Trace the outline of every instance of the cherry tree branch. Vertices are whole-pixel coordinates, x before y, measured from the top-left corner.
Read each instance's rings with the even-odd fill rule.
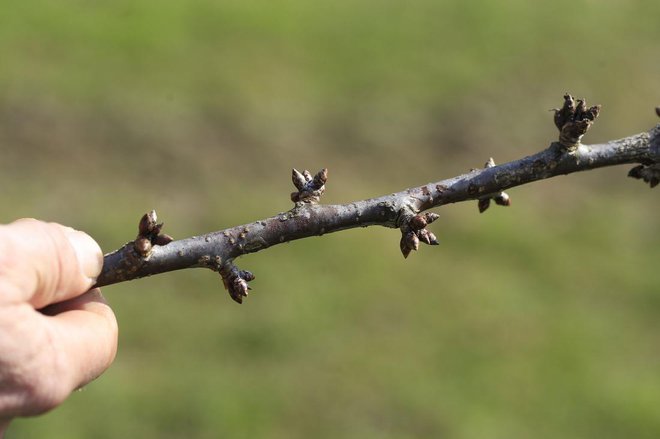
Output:
[[[401,229],[400,248],[405,258],[422,243],[436,245],[438,240],[425,226],[438,218],[437,214],[425,211],[432,208],[463,201],[476,200],[480,211],[485,211],[493,200],[498,205],[508,206],[511,200],[504,190],[546,178],[615,165],[637,164],[628,175],[643,180],[653,187],[660,183],[660,124],[646,132],[601,144],[585,145],[579,142],[599,114],[599,106],[587,108],[583,100],[575,102],[570,95],[566,95],[563,108],[555,110],[555,122],[560,132],[559,140],[539,153],[497,166],[491,158],[482,169],[476,169],[462,175],[376,198],[335,205],[318,204],[328,178],[326,168],[313,176],[307,171],[301,173],[294,169],[292,179],[297,191],[290,195],[295,206],[290,210],[262,220],[176,241],[162,233],[154,211],[145,215],[140,222],[138,236],[114,252],[105,255],[103,270],[95,285],[102,286],[181,269],[197,267],[209,268],[219,273],[232,298],[240,304],[249,291],[248,282],[254,279],[254,275],[235,266],[233,262],[239,256],[259,251],[281,243],[348,229],[376,225]]]

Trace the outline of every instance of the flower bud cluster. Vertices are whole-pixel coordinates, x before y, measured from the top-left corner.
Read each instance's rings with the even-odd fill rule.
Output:
[[[166,234],[160,233],[165,223],[157,223],[157,213],[153,210],[143,215],[138,226],[138,234],[133,244],[135,251],[142,256],[145,257],[149,255],[154,245],[166,245],[173,241],[173,238]]]
[[[294,168],[292,171],[292,182],[299,192],[291,192],[291,200],[295,203],[304,203],[315,204],[319,202],[321,196],[325,190],[325,183],[327,182],[328,174],[326,167],[313,176],[309,171],[305,170],[302,173]]]
[[[651,188],[653,188],[660,184],[660,164],[653,165],[640,165],[636,166],[629,171],[628,176],[636,179],[640,179],[649,184]]]
[[[421,213],[414,216],[405,224],[401,227],[402,235],[400,243],[400,249],[404,257],[406,259],[413,250],[418,251],[421,242],[430,245],[440,245],[436,237],[433,233],[426,229],[426,226],[439,218],[438,214],[431,212]]]
[[[583,136],[589,129],[599,114],[601,106],[597,105],[588,108],[584,99],[577,100],[577,105],[574,99],[569,93],[564,96],[564,103],[561,109],[554,109],[554,122],[560,132],[559,143],[567,149],[575,149]]]

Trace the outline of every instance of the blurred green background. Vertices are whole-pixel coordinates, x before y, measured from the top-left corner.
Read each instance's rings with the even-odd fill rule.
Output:
[[[660,103],[660,1],[408,1],[159,1],[30,0],[0,4],[0,221],[29,216],[70,224],[93,235],[108,253],[134,237],[139,216],[155,207],[171,235],[184,237],[251,221],[290,209],[290,168],[331,169],[325,203],[339,203],[380,195],[459,174],[493,157],[501,163],[541,150],[557,136],[548,110],[561,104],[565,90],[604,106],[601,118],[585,140],[591,144],[648,130],[658,121],[652,109]],[[189,270],[104,288],[120,324],[120,349],[113,368],[48,415],[14,422],[8,438],[217,438],[583,438],[660,437],[660,260],[659,191],[626,177],[627,166],[552,179],[511,190],[513,206],[479,215],[475,202],[440,208],[441,219],[431,227],[442,243],[403,260],[398,249],[399,232],[380,228],[360,229],[287,244],[238,260],[240,266],[257,274],[253,293],[241,307],[231,301],[214,272]]]

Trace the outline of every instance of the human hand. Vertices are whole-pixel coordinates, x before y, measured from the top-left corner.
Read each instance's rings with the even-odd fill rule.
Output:
[[[102,268],[103,256],[98,244],[86,234],[58,224],[26,219],[7,225],[0,225],[0,438],[12,418],[19,416],[31,416],[46,412],[63,402],[72,391],[90,382],[109,367],[116,353],[118,332],[115,316],[98,289],[89,290]]]

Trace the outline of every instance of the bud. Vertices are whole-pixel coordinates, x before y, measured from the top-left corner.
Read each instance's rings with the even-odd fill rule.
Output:
[[[292,181],[295,187],[300,191],[304,189],[306,181],[304,176],[297,169],[293,168],[292,171]]]
[[[502,206],[510,206],[511,202],[510,198],[507,193],[503,192],[500,193],[500,194],[495,197],[494,198],[495,203]]]
[[[234,277],[232,280],[228,281],[223,280],[224,283],[229,293],[231,298],[238,303],[242,305],[243,297],[248,297],[248,288],[247,282],[239,277]]]
[[[601,105],[597,105],[589,108],[585,115],[585,118],[590,120],[593,121],[598,117],[601,107]]]
[[[145,236],[153,232],[157,225],[157,215],[155,210],[151,210],[150,212],[144,214],[139,223],[139,236]]]
[[[425,228],[427,224],[427,220],[425,215],[420,214],[413,216],[410,222],[410,227],[414,230],[420,230]]]
[[[418,233],[420,241],[421,241],[429,245],[431,244],[431,240],[429,236],[430,232],[428,230],[424,229],[423,229],[418,232]]]
[[[133,244],[135,251],[142,256],[147,256],[151,252],[152,248],[152,244],[148,238],[142,237],[138,237]]]
[[[495,167],[495,163],[493,158],[492,157],[485,163],[484,168],[490,168]]]
[[[482,213],[486,211],[489,208],[490,204],[490,198],[486,197],[482,198],[481,197],[478,201],[478,208],[480,213]]]
[[[153,244],[161,246],[167,245],[168,244],[174,240],[172,237],[166,234],[159,234],[154,238],[153,243]]]
[[[428,236],[431,245],[439,245],[439,241],[438,241],[436,236],[431,232],[428,232]]]
[[[574,117],[573,115],[574,120],[582,120],[583,116],[586,111],[586,104],[585,100],[581,99],[579,99],[575,110]]]
[[[254,274],[249,271],[245,270],[241,270],[239,273],[239,276],[246,281],[249,281],[247,282],[254,280],[255,278]]]
[[[633,168],[629,171],[628,176],[636,179],[640,179],[643,178],[642,172],[645,167],[642,165],[638,165]]]
[[[572,119],[575,112],[575,103],[573,98],[569,93],[564,96],[565,101],[561,109],[556,109],[555,111],[554,120],[555,124],[560,131],[566,123]]]
[[[656,115],[659,117],[660,117],[660,106],[659,106],[655,108]]]
[[[325,168],[321,170],[314,176],[313,181],[313,185],[312,185],[315,190],[321,188],[327,181],[328,176],[328,172],[327,168]]]
[[[308,182],[312,180],[312,176],[310,172],[308,170],[304,170],[303,172],[303,176],[304,176],[306,182]]]
[[[406,258],[407,258],[411,252],[411,250],[407,245],[405,237],[405,235],[402,235],[400,242],[400,249],[405,259]]]
[[[419,248],[419,243],[420,245],[419,239],[416,233],[415,233],[411,231],[405,234],[405,239],[407,247],[413,250],[417,251]]]
[[[427,224],[430,224],[437,220],[440,217],[439,214],[432,212],[428,212],[425,214],[425,218],[427,222]]]

